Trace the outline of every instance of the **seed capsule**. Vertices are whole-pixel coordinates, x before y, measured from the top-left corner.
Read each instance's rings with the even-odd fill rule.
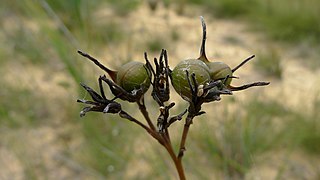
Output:
[[[140,91],[139,93],[139,97],[134,98],[130,98],[130,99],[123,96],[122,98],[120,95],[120,99],[127,100],[131,102],[135,101],[133,99],[139,100],[140,97],[147,91],[150,86],[150,83],[151,75],[146,65],[140,62],[132,61],[121,66],[119,70],[117,71],[111,70],[100,63],[99,61],[88,54],[78,51],[78,53],[87,58],[93,62],[99,67],[103,70],[106,71],[113,81],[114,83],[118,85],[128,93],[134,96],[132,97],[137,96],[137,92]],[[118,93],[114,94],[117,96],[122,93],[119,90],[114,91]]]
[[[173,70],[171,74],[172,82],[172,84],[176,92],[184,99],[188,101],[191,101],[192,96],[192,92],[186,75],[186,71],[188,71],[190,75],[191,74],[195,74],[195,78],[198,85],[203,85],[210,81],[210,77],[209,70],[208,66],[203,62],[199,60],[195,59],[188,59],[190,60],[185,60],[180,62]]]
[[[147,91],[150,85],[150,79],[149,77],[150,73],[147,69],[144,63],[138,62],[133,61],[126,64],[125,64],[117,71],[116,76],[115,82],[128,92],[132,92],[135,90],[142,89],[143,93]],[[115,78],[110,77],[113,79]]]
[[[227,77],[232,77],[232,71],[230,67],[226,64],[222,62],[210,62],[206,64],[209,68],[210,76],[212,80],[223,80]],[[232,78],[228,78],[224,83],[226,86],[230,85]]]
[[[201,17],[202,26],[203,30],[203,35],[201,47],[200,52],[200,56],[198,59],[202,61],[208,66],[211,79],[214,80],[223,80],[228,77],[230,77],[224,83],[226,86],[230,85],[230,84],[232,80],[232,75],[233,73],[231,69],[228,65],[223,62],[212,62],[207,59],[205,51],[206,33],[206,25],[203,17]]]
[[[203,34],[200,52],[200,57],[197,59],[202,61],[208,66],[211,79],[215,81],[219,80],[223,80],[223,84],[230,90],[233,91],[237,91],[249,88],[249,87],[260,86],[264,86],[269,84],[269,82],[257,82],[249,84],[247,84],[237,87],[231,85],[232,78],[234,78],[233,73],[241,67],[256,56],[253,55],[247,58],[237,66],[232,69],[226,64],[222,62],[210,62],[206,56],[205,50],[206,34],[206,25],[203,17],[201,15],[201,20],[203,32]]]

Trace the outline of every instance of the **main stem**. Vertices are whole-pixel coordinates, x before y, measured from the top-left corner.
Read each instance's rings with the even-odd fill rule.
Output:
[[[179,176],[180,180],[186,180],[186,179],[183,166],[182,163],[182,161],[179,161],[177,156],[176,156],[172,147],[171,143],[167,143],[169,142],[167,140],[165,144],[164,145],[164,146],[168,152],[175,165],[177,171]]]
[[[170,155],[171,158],[174,162],[176,168],[179,175],[180,180],[184,180],[186,179],[182,162],[182,158],[184,154],[185,148],[186,150],[185,145],[189,130],[189,128],[192,123],[194,116],[190,114],[188,114],[184,127],[181,140],[180,145],[179,151],[177,157],[175,154],[170,141],[168,141],[164,140],[165,143],[163,145],[166,149]],[[164,138],[170,138],[164,136]]]
[[[175,166],[178,173],[179,177],[180,180],[186,180],[186,179],[182,162],[181,160],[182,156],[181,157],[179,152],[177,156],[176,155],[173,149],[170,139],[168,129],[166,129],[167,133],[161,134],[154,129],[149,128],[145,126],[141,126],[145,129],[146,129],[149,134],[154,138],[162,145],[163,145],[169,154],[174,163]],[[184,142],[185,143],[186,138],[187,134],[183,133],[185,134]],[[140,125],[141,123],[138,125]]]
[[[183,166],[181,159],[179,155],[181,153],[179,153],[177,157],[172,147],[172,145],[170,139],[169,134],[167,133],[160,135],[159,133],[152,129],[150,129],[138,121],[137,121],[133,118],[134,119],[133,121],[142,127],[154,138],[162,145],[163,145],[169,154],[174,163],[175,166],[178,173],[179,177],[180,180],[186,180],[186,179]]]
[[[179,176],[179,180],[186,180],[186,178],[182,162],[182,158],[184,154],[186,141],[189,130],[190,125],[192,124],[193,116],[189,114],[186,119],[182,136],[180,144],[180,148],[178,154],[176,155],[174,151],[170,140],[169,133],[168,129],[165,130],[165,133],[161,134],[157,131],[152,122],[149,116],[148,112],[146,108],[143,99],[142,102],[137,102],[138,105],[140,110],[144,116],[150,128],[150,129],[146,127],[141,126],[148,131],[148,133],[154,138],[162,145],[164,146],[173,161]]]

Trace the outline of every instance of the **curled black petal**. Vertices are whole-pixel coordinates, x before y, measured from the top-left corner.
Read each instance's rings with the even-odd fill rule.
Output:
[[[110,113],[114,114],[120,112],[121,110],[121,106],[120,104],[115,102],[113,102],[109,103],[104,109],[103,112],[106,113]]]
[[[82,83],[81,84],[81,85],[90,95],[93,101],[90,100],[78,99],[77,102],[89,105],[83,108],[80,113],[80,117],[81,117],[85,116],[87,112],[91,112],[92,111],[96,112],[111,113],[119,113],[121,110],[121,105],[113,100],[110,100],[105,97],[104,93],[100,80],[101,76],[99,79],[101,95],[88,86]]]

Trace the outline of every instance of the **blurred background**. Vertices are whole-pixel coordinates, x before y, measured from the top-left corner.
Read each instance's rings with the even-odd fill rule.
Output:
[[[96,89],[98,76],[105,73],[75,52],[80,49],[91,54],[111,69],[117,69],[124,63],[131,60],[144,61],[143,53],[148,51],[149,58],[158,57],[162,48],[168,49],[169,63],[172,69],[180,60],[198,57],[202,34],[199,16],[204,16],[207,24],[207,56],[212,60],[225,62],[233,68],[252,54],[257,55],[254,60],[238,70],[236,74],[241,79],[234,79],[232,83],[238,85],[260,80],[272,82],[269,86],[237,92],[232,96],[224,96],[221,101],[204,105],[203,108],[207,113],[196,119],[191,127],[187,143],[187,150],[183,160],[187,177],[193,179],[320,179],[320,70],[320,0],[182,0],[94,0],[90,1],[78,0],[0,0],[0,82],[2,87],[0,93],[0,179],[177,179],[177,173],[166,151],[139,127],[115,115],[91,113],[81,119],[78,114],[84,106],[75,102],[77,98],[91,98],[78,83],[82,82]],[[183,125],[182,121],[170,127],[174,146],[178,146]],[[172,92],[172,100],[177,104],[170,114],[178,114],[187,107],[187,103]],[[146,103],[152,117],[157,117],[158,111],[148,91]],[[143,120],[135,104],[121,103],[124,108],[139,119]],[[107,91],[107,96],[112,97],[111,93]]]

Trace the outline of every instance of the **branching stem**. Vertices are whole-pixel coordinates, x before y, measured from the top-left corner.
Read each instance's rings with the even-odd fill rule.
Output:
[[[139,109],[143,115],[149,126],[155,133],[156,129],[150,118],[149,114],[147,110],[144,102],[144,98],[142,96],[141,102],[137,102],[137,103],[139,107]]]
[[[164,142],[160,136],[156,132],[145,125],[141,122],[130,115],[126,112],[122,110],[119,114],[121,118],[128,119],[130,121],[135,123],[144,129],[154,138],[162,145],[164,145]]]
[[[182,158],[184,154],[185,149],[186,151],[185,145],[189,130],[189,128],[192,123],[192,121],[194,117],[194,115],[187,114],[189,115],[187,116],[183,131],[180,143],[179,153],[178,155],[178,159],[181,163],[182,159]]]
[[[164,145],[164,146],[169,154],[174,163],[179,176],[180,180],[184,180],[186,179],[183,166],[182,163],[175,154],[171,143],[168,143]]]

